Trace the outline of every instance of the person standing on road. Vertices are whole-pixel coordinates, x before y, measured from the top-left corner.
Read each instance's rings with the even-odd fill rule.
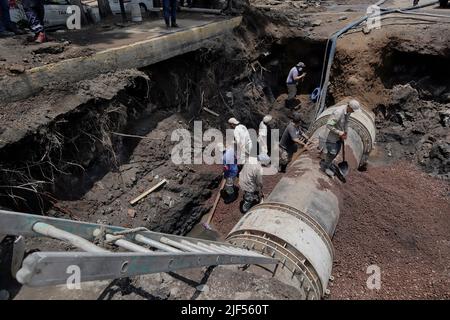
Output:
[[[22,4],[30,26],[30,28],[35,35],[35,43],[43,43],[47,41],[47,37],[45,32],[44,23],[45,12],[44,5],[44,0],[22,0]]]
[[[321,167],[327,175],[332,176],[335,174],[331,169],[332,162],[340,152],[343,142],[347,137],[349,119],[352,112],[360,110],[360,105],[358,101],[353,99],[348,102],[347,104],[337,107],[335,111],[331,114],[327,122],[326,126],[329,131],[326,140],[326,147],[327,153],[325,159],[322,163]]]
[[[10,15],[10,10],[9,1],[7,0],[0,0],[0,38],[5,37],[12,36],[16,34],[23,34],[11,20]]]
[[[176,20],[177,0],[163,0],[163,10],[164,18],[166,25],[167,29],[168,28],[172,27],[175,28],[180,26],[176,23]]]
[[[239,165],[244,164],[247,156],[249,156],[253,146],[252,141],[250,135],[246,126],[240,123],[237,119],[233,117],[228,120],[229,125],[233,130],[234,139],[236,143],[236,150],[238,163]]]
[[[266,115],[262,120],[259,125],[258,138],[259,148],[259,153],[262,154],[268,155],[268,127],[268,123],[272,120],[272,116],[270,115]]]
[[[286,82],[288,94],[288,96],[285,102],[285,106],[288,108],[292,108],[293,106],[292,105],[293,101],[297,94],[297,88],[298,82],[306,76],[306,73],[302,71],[304,70],[306,66],[303,62],[299,62],[296,66],[292,67],[288,75]]]
[[[308,141],[308,137],[304,134],[302,129],[300,125],[301,123],[301,116],[297,111],[293,115],[293,119],[288,125],[284,131],[280,141],[279,147],[280,155],[279,159],[280,163],[280,172],[286,172],[286,168],[291,160],[293,155],[296,150],[296,144],[308,149],[309,146]]]

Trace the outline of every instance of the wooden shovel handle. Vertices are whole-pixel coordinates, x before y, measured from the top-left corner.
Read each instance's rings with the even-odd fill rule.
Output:
[[[214,215],[215,211],[216,208],[219,201],[221,195],[221,191],[223,188],[225,184],[226,180],[227,179],[223,178],[222,179],[218,193],[217,193],[215,201],[213,206],[210,212],[212,212],[211,213],[206,223],[208,225],[209,225]]]

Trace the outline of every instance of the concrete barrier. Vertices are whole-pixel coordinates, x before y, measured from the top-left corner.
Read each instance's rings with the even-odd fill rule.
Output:
[[[205,46],[207,41],[221,34],[231,31],[241,23],[242,17],[235,17],[230,19],[210,23],[190,29],[164,35],[147,40],[116,48],[105,50],[86,57],[75,58],[31,69],[18,76],[7,76],[0,80],[0,102],[5,103],[24,99],[38,92],[50,84],[53,90],[66,83],[75,83],[82,80],[92,78],[100,74],[115,71],[134,68],[142,68],[173,57],[197,50]]]

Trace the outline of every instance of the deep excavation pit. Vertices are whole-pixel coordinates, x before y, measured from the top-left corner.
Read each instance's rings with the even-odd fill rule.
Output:
[[[270,112],[275,120],[271,126],[283,130],[291,112],[284,107],[285,92],[284,83],[288,70],[300,60],[306,63],[308,76],[300,89],[298,99],[305,129],[310,125],[315,105],[309,98],[310,93],[319,85],[326,42],[325,38],[293,31],[274,17],[268,18],[258,10],[244,18],[244,25],[222,42],[212,42],[210,48],[173,58],[141,70],[115,73],[79,83],[74,91],[91,97],[75,108],[1,149],[0,206],[10,209],[72,219],[132,227],[145,226],[150,230],[178,234],[188,234],[210,208],[221,177],[221,166],[191,165],[175,166],[170,160],[170,133],[176,128],[192,129],[194,120],[203,120],[203,130],[213,127],[224,131],[226,120],[233,115],[250,128],[256,128],[264,115]],[[403,245],[414,247],[421,240],[410,235],[418,230],[401,224],[400,231],[388,229],[399,222],[389,216],[391,207],[401,212],[401,219],[440,224],[417,234],[431,233],[423,246],[432,250],[432,245],[449,225],[444,213],[449,211],[448,185],[435,183],[428,175],[420,176],[421,184],[439,190],[434,193],[437,208],[430,219],[422,219],[426,208],[417,208],[413,198],[406,213],[397,206],[383,205],[384,214],[380,215],[370,198],[384,199],[383,193],[398,195],[388,199],[393,202],[402,197],[408,198],[407,189],[400,187],[395,193],[382,183],[392,174],[403,187],[415,178],[414,173],[423,174],[415,167],[407,167],[410,180],[395,176],[399,160],[421,164],[423,171],[448,180],[450,163],[449,110],[450,89],[445,76],[449,70],[448,50],[431,54],[414,47],[398,48],[397,39],[384,39],[365,48],[354,48],[345,41],[338,49],[331,78],[329,105],[349,95],[359,98],[376,114],[377,134],[377,148],[366,172],[352,172],[354,182],[344,193],[343,217],[337,229],[337,266],[333,274],[339,278],[331,288],[331,298],[345,298],[349,296],[372,298],[371,293],[357,294],[365,283],[365,265],[357,264],[361,255],[368,264],[379,262],[370,253],[375,252],[396,266],[414,259],[418,251],[425,262],[429,256],[421,248],[403,252],[397,262],[377,246],[367,246],[351,241],[353,235],[363,243],[372,243],[363,236],[371,226],[366,210],[355,197],[362,197],[361,202],[373,206],[370,213],[385,219],[377,224],[381,231],[372,235],[373,241],[387,233],[391,242],[400,239],[399,252]],[[236,200],[230,206],[220,202],[213,223],[216,238],[223,239],[241,217]],[[164,188],[133,207],[128,201],[163,178],[169,181]],[[434,280],[437,285],[424,286],[436,297],[449,297],[440,273]],[[443,241],[436,245],[444,258],[436,267],[441,273],[449,255],[447,244]],[[27,250],[53,248],[55,244],[29,239]],[[282,176],[278,175],[266,179],[265,192],[269,193]],[[123,296],[132,295],[125,289],[133,286],[129,283],[115,282],[110,285],[119,287]],[[354,269],[362,282],[352,287]],[[219,113],[218,118],[202,110],[203,106]],[[290,292],[283,298],[301,298],[299,294]],[[157,292],[156,297],[167,299],[171,294]],[[116,133],[142,136],[146,139],[122,136]],[[415,290],[406,299],[420,296]],[[398,271],[394,277],[396,282],[402,276]],[[393,163],[394,173],[385,168]],[[381,292],[380,297],[397,297]],[[50,91],[43,91],[42,96],[55,94]],[[357,228],[356,223],[364,218],[362,226]],[[348,263],[345,258],[346,253],[353,258]],[[107,87],[110,95],[100,94]],[[174,285],[172,280],[165,282]]]
[[[80,83],[78,89],[93,96],[89,100],[25,136],[20,141],[2,147],[2,192],[1,205],[6,208],[74,219],[99,221],[130,226],[144,226],[157,231],[181,234],[188,232],[209,207],[201,204],[211,196],[211,190],[218,186],[220,175],[220,166],[177,165],[171,164],[170,153],[175,143],[170,141],[172,129],[181,128],[193,129],[193,120],[203,120],[203,131],[211,127],[226,130],[226,120],[234,115],[250,128],[257,127],[264,114],[274,111],[276,115],[274,127],[283,126],[288,120],[289,113],[284,108],[283,78],[290,68],[302,56],[310,68],[311,78],[306,81],[302,94],[306,94],[319,79],[321,61],[315,60],[322,49],[321,43],[294,37],[261,49],[260,55],[250,59],[237,45],[224,47],[220,44],[213,50],[199,51],[156,64],[138,72],[126,72],[113,75],[124,81],[112,82],[109,75]],[[166,189],[158,195],[150,195],[147,201],[132,208],[127,202],[163,177],[170,181]],[[110,85],[115,92],[109,99],[95,97],[95,91]],[[220,113],[220,117],[215,117],[201,110],[203,106]],[[299,48],[293,55],[285,56],[285,46]],[[235,56],[233,63],[223,66],[230,56]],[[134,213],[126,213],[129,208]]]
[[[289,69],[301,59],[309,66],[311,78],[305,82],[302,99],[307,101],[307,92],[316,86],[320,72],[321,61],[317,60],[323,50],[322,43],[301,38],[288,38],[261,48],[257,53],[246,53],[243,44],[233,38],[231,46],[218,43],[211,50],[201,50],[159,63],[137,72],[123,72],[85,81],[77,86],[78,93],[86,94],[89,99],[72,110],[57,117],[48,124],[28,133],[17,142],[2,148],[2,207],[23,212],[31,212],[55,217],[132,227],[143,226],[153,231],[185,235],[196,225],[211,206],[209,199],[220,181],[221,167],[202,165],[175,165],[170,161],[171,149],[176,142],[170,142],[172,131],[177,128],[193,129],[193,120],[203,120],[203,130],[213,127],[224,131],[227,118],[234,116],[251,128],[256,128],[264,115],[273,112],[275,120],[273,128],[287,124],[289,114],[284,107],[284,79]],[[161,191],[150,195],[133,207],[128,202],[162,179],[169,181]],[[51,241],[28,239],[27,246],[28,250],[68,249]],[[95,95],[107,87],[113,92],[107,98]],[[201,110],[205,106],[221,115],[217,118]],[[285,56],[287,46],[297,48],[295,54]],[[216,239],[224,239],[224,234],[215,234]],[[309,115],[304,124],[306,130]]]

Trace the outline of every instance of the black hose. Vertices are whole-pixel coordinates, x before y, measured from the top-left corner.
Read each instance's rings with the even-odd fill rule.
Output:
[[[331,41],[331,45],[327,60],[323,62],[328,65],[323,70],[321,78],[320,88],[320,93],[319,98],[316,104],[316,111],[314,116],[314,120],[322,113],[325,108],[325,103],[328,87],[329,80],[331,69],[335,54],[337,44],[337,40],[340,36],[359,25],[366,20],[372,16],[370,15],[365,15],[357,20],[352,22],[343,28],[334,33],[327,43],[327,50],[328,48],[328,42]],[[404,8],[380,8],[380,16],[397,12],[402,11],[409,11],[418,9],[430,6],[439,3],[439,1],[432,1],[434,2],[422,4],[423,5],[415,6]],[[380,1],[375,4],[380,5],[386,1]],[[325,71],[325,76],[323,73]]]

